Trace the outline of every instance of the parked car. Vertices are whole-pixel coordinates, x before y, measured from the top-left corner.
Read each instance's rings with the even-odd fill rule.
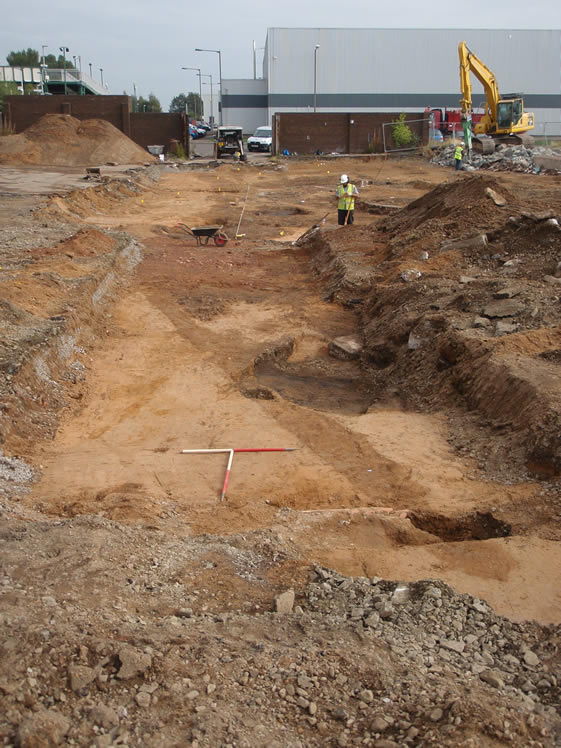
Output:
[[[444,139],[443,135],[439,129],[433,128],[429,128],[429,142],[438,144],[443,143]]]
[[[247,141],[247,146],[249,151],[260,151],[271,152],[272,148],[272,128],[268,126],[260,126],[255,132]]]
[[[192,124],[189,124],[189,128],[190,134],[193,139],[198,139],[203,137],[206,135],[206,131],[201,128],[199,128]]]

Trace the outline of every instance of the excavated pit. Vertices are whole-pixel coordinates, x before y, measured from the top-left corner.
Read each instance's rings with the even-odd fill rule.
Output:
[[[323,411],[353,415],[365,413],[372,401],[372,397],[358,364],[350,361],[337,361],[326,354],[324,357],[291,362],[290,358],[293,354],[297,345],[294,336],[275,345],[268,347],[256,358],[252,367],[240,381],[240,390],[246,397],[260,399],[274,399],[278,397],[302,406]]]
[[[408,518],[417,529],[422,530],[438,537],[445,542],[459,542],[473,540],[486,540],[494,538],[502,538],[511,536],[511,525],[494,517],[492,513],[476,511],[462,516],[450,517],[439,513],[419,512],[408,512]]]

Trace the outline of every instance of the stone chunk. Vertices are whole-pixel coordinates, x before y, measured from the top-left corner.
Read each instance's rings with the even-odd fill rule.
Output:
[[[79,691],[95,680],[96,673],[93,669],[86,666],[72,665],[68,667],[70,687],[74,691]]]
[[[512,298],[520,294],[520,289],[512,287],[506,287],[496,291],[493,295],[494,299],[499,299]]]
[[[489,187],[485,188],[485,194],[499,207],[504,207],[506,204],[506,200],[498,193],[494,190]]]
[[[440,251],[461,250],[482,250],[486,248],[488,244],[488,239],[486,234],[481,233],[474,236],[463,239],[456,239],[446,240],[440,244]]]
[[[292,613],[294,605],[295,599],[295,595],[294,590],[290,589],[282,593],[275,597],[275,610],[277,613],[286,614]]]
[[[498,336],[515,333],[520,329],[520,325],[514,321],[504,320],[500,320],[496,322],[495,330],[495,334]]]
[[[526,650],[523,655],[524,661],[528,666],[534,667],[540,664],[540,661],[536,654],[530,650]]]
[[[403,604],[409,601],[411,596],[410,590],[407,585],[398,585],[395,589],[391,597],[391,602],[394,604]]]
[[[118,725],[119,721],[118,715],[112,708],[103,704],[99,704],[92,708],[90,713],[90,717],[93,723],[102,727],[107,730],[108,730]]]
[[[473,321],[472,326],[475,328],[489,328],[492,324],[488,318],[479,316],[476,316]]]
[[[460,653],[464,651],[465,647],[465,643],[461,641],[442,639],[440,642],[440,646],[446,649]]]
[[[341,360],[351,360],[359,357],[363,348],[362,343],[357,336],[349,335],[351,336],[341,336],[331,341],[328,345],[328,353],[334,358]]]
[[[116,676],[119,680],[126,680],[143,674],[152,664],[152,659],[150,655],[138,651],[130,646],[124,646],[119,650],[118,655],[121,666]]]
[[[504,684],[505,685],[500,673],[497,671],[488,669],[482,672],[479,676],[482,681],[490,685],[495,688],[504,688]]]
[[[22,748],[48,748],[62,744],[67,733],[70,727],[70,723],[68,719],[58,712],[54,710],[43,710],[24,718],[18,730],[18,745]]]
[[[483,315],[490,318],[500,318],[518,316],[524,309],[524,305],[517,301],[510,299],[504,299],[500,300],[494,301],[486,305],[483,311]]]

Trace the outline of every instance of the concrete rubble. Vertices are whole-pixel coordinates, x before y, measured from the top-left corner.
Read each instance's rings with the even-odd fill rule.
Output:
[[[462,170],[472,171],[483,169],[491,171],[511,171],[527,173],[538,173],[548,171],[561,171],[561,157],[559,151],[555,151],[550,148],[540,146],[529,148],[522,145],[509,146],[500,143],[493,154],[484,155],[473,150],[471,160],[463,159]],[[454,155],[456,146],[451,144],[439,150],[433,158],[432,163],[442,166],[454,167],[455,163]]]

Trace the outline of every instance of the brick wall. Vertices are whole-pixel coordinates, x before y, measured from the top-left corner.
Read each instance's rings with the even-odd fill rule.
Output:
[[[130,110],[130,99],[126,96],[79,96],[73,95],[65,96],[61,95],[45,96],[23,96],[6,96],[4,101],[16,133],[20,133],[47,113],[57,113],[70,114],[79,120],[97,118],[106,120],[122,131],[126,132],[128,114]]]
[[[130,137],[138,144],[144,147],[151,145],[164,145],[167,151],[171,140],[178,140],[186,147],[189,143],[189,139],[186,135],[187,129],[184,113],[160,113],[140,112],[130,114],[131,132]]]
[[[302,155],[315,153],[319,150],[323,153],[337,152],[342,153],[351,153],[384,152],[383,131],[382,124],[391,122],[398,118],[398,113],[318,113],[276,113],[273,118],[274,147],[276,153],[281,153],[285,149]],[[408,113],[406,118],[420,145],[428,143],[428,121],[418,122],[411,121],[424,118],[422,113]],[[386,147],[393,147],[391,140],[391,128],[386,128]]]
[[[46,96],[23,96],[5,96],[4,101],[4,114],[17,133],[21,133],[47,113],[58,113],[69,114],[78,119],[103,119],[108,121],[142,147],[149,145],[164,145],[167,152],[171,140],[177,140],[182,143],[188,156],[189,141],[184,114],[155,113],[147,112],[132,113],[132,99],[127,96],[64,96],[60,95]]]

